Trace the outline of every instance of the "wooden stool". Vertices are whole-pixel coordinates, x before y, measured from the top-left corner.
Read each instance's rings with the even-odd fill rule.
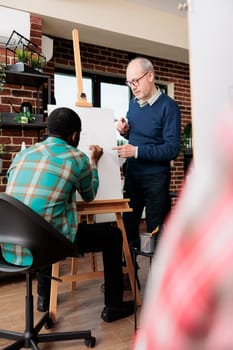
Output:
[[[132,259],[124,226],[122,218],[122,213],[132,211],[128,203],[130,199],[115,199],[113,200],[98,200],[90,202],[82,202],[84,201],[77,202],[77,210],[81,221],[84,216],[88,223],[93,223],[93,216],[97,214],[102,214],[115,213],[116,217],[116,222],[122,233],[123,241],[123,250],[126,266],[124,269],[124,273],[128,273],[132,291],[136,299],[137,305],[141,305],[141,300],[138,286],[134,286],[134,271]],[[91,272],[77,274],[78,268],[78,258],[74,256],[71,260],[71,270],[70,274],[59,277],[60,262],[53,264],[52,271],[52,276],[56,279],[52,279],[51,283],[50,306],[49,310],[51,319],[54,321],[56,320],[57,303],[58,287],[58,283],[70,283],[70,291],[75,290],[77,281],[81,281],[95,278],[103,276],[103,271],[99,271],[97,268],[96,257],[95,253],[91,253]]]

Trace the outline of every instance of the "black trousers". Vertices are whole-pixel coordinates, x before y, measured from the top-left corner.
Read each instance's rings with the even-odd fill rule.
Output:
[[[170,210],[171,206],[171,201],[169,193],[170,173],[166,171],[156,174],[139,176],[129,175],[126,176],[124,186],[124,198],[130,198],[130,202],[129,204],[133,211],[123,213],[123,219],[129,244],[136,242],[139,238],[139,229],[143,210],[145,206],[147,232],[151,232],[159,225],[163,224],[166,216]]]
[[[123,285],[122,262],[122,235],[120,229],[108,223],[98,223],[96,224],[79,224],[78,231],[75,242],[77,244],[79,251],[83,253],[90,252],[102,252],[104,270],[105,288],[104,301],[106,306],[116,306],[122,303],[123,299]],[[38,275],[37,291],[39,295],[49,299],[51,282],[50,278],[45,277],[44,275],[51,276],[51,266],[49,266],[42,270]]]

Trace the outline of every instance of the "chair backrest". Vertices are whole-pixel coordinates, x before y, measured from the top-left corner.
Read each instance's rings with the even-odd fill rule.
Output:
[[[33,262],[29,269],[37,269],[54,263],[68,256],[75,256],[77,253],[77,249],[75,245],[67,239],[50,224],[30,208],[18,200],[4,193],[0,193],[0,243],[9,243],[22,246],[28,249],[31,253],[33,258]]]

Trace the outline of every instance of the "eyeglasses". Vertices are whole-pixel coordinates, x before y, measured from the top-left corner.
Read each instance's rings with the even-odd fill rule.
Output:
[[[141,79],[145,77],[149,72],[148,70],[147,72],[146,72],[141,76],[137,79],[133,79],[132,81],[127,81],[125,82],[127,86],[128,85],[130,88],[133,84],[134,87],[138,87],[139,84]]]

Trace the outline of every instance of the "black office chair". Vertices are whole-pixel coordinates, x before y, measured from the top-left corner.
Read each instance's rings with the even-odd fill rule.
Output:
[[[0,271],[10,273],[26,273],[26,297],[25,320],[25,331],[22,333],[0,329],[0,338],[3,338],[16,341],[11,345],[7,346],[2,350],[9,350],[27,348],[31,348],[35,350],[39,350],[38,343],[61,341],[79,339],[84,339],[86,347],[95,347],[96,340],[91,334],[90,330],[67,332],[60,332],[44,334],[39,334],[42,327],[49,328],[53,325],[48,312],[46,312],[39,322],[34,326],[33,298],[32,291],[32,279],[34,274],[41,268],[54,263],[66,257],[77,255],[77,251],[76,246],[53,228],[50,224],[28,207],[16,199],[4,193],[0,193],[0,243],[9,243],[21,246],[26,248],[31,252],[33,259],[32,265],[26,267],[13,265],[6,262],[0,254]]]

